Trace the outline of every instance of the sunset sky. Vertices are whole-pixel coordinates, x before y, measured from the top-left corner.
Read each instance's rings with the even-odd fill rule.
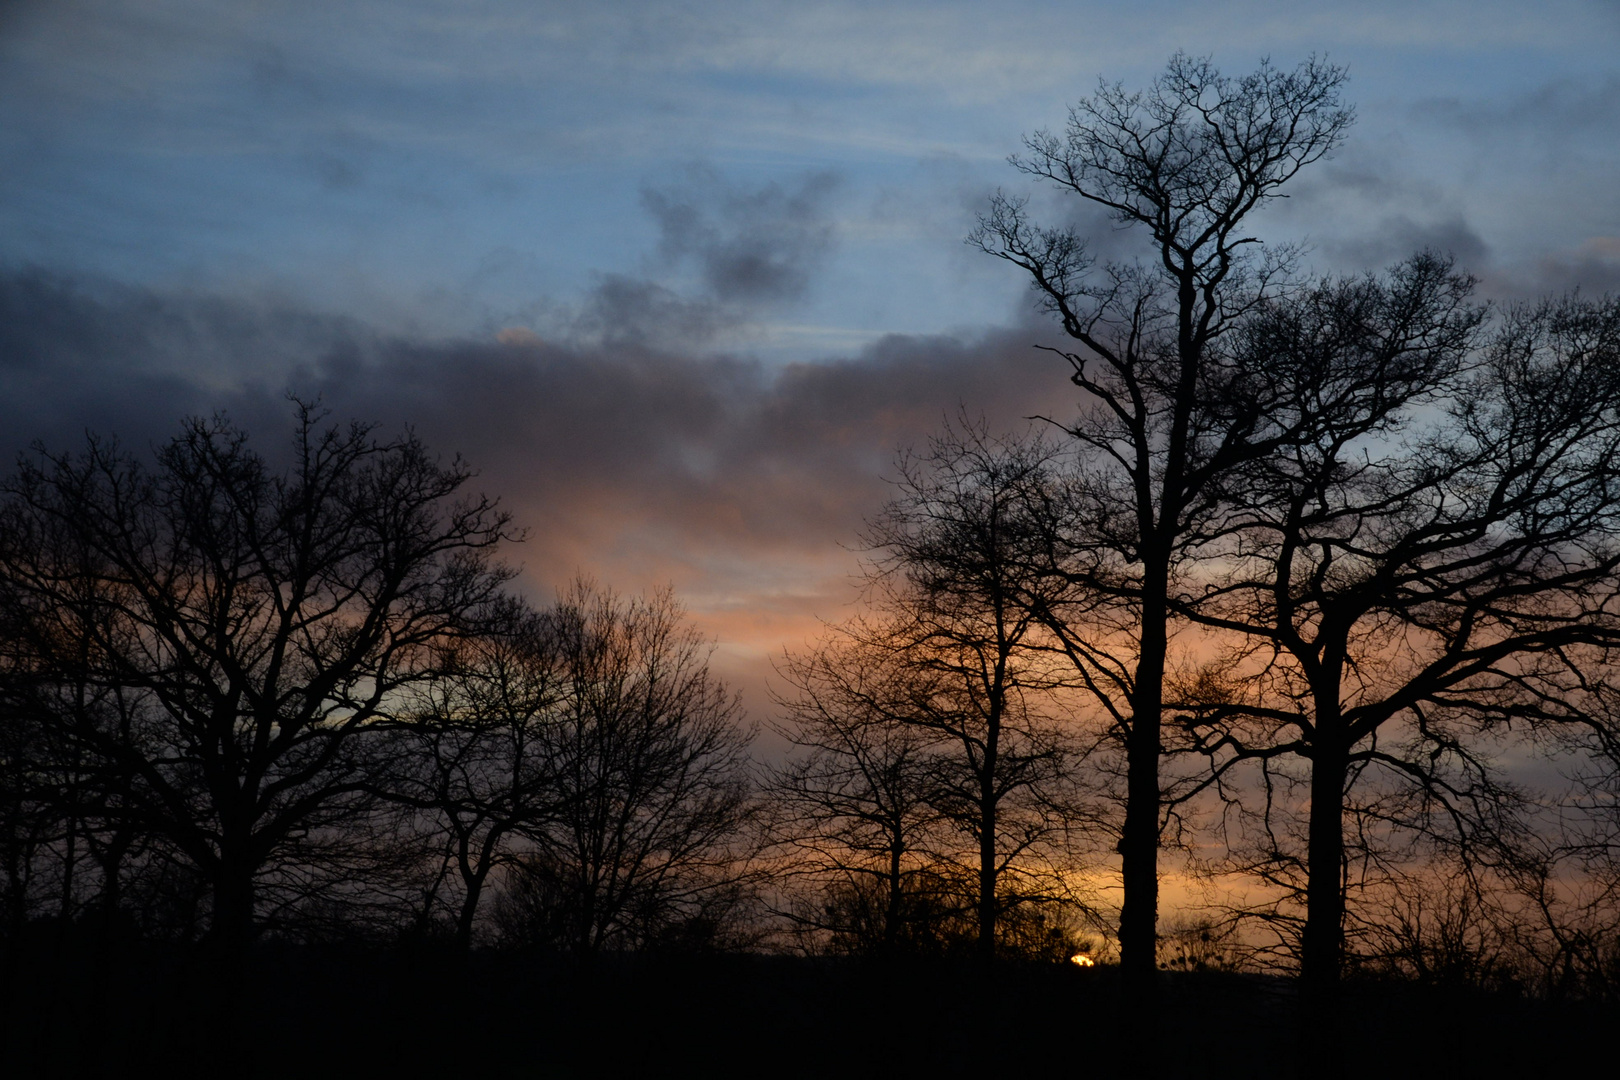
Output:
[[[530,534],[512,556],[540,598],[580,570],[626,593],[670,582],[719,647],[717,665],[742,685],[757,716],[768,657],[848,614],[859,524],[882,504],[894,456],[963,408],[1001,430],[1072,401],[1060,366],[1030,346],[1050,338],[1015,271],[962,243],[991,192],[1031,190],[1005,162],[1027,131],[1062,125],[1067,106],[1105,79],[1143,87],[1178,48],[1242,75],[1266,56],[1285,69],[1314,53],[1348,66],[1359,119],[1342,151],[1303,175],[1258,223],[1264,237],[1309,241],[1315,270],[1337,274],[1381,267],[1424,245],[1452,251],[1493,300],[1620,288],[1620,6],[1611,1],[1322,3],[655,3],[9,0],[0,3],[0,451],[73,446],[89,427],[141,448],[169,434],[183,415],[224,408],[272,451],[289,425],[285,393],[319,394],[336,415],[413,426],[434,449],[466,455]],[[1037,189],[1034,205],[1093,227],[1099,249],[1129,251],[1107,221]]]

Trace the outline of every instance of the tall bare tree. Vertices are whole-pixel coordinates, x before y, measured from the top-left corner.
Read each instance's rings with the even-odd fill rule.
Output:
[[[1299,420],[1261,372],[1237,364],[1218,345],[1244,315],[1288,287],[1289,253],[1266,254],[1245,222],[1301,170],[1337,147],[1354,115],[1339,99],[1346,72],[1314,58],[1287,72],[1265,63],[1241,79],[1222,76],[1208,60],[1177,54],[1145,93],[1107,84],[1072,108],[1065,132],[1030,135],[1014,167],[1104,210],[1120,225],[1145,231],[1152,249],[1150,262],[1099,262],[1073,227],[1042,227],[1031,220],[1025,200],[998,195],[970,241],[1027,271],[1042,307],[1056,317],[1075,347],[1062,353],[1083,396],[1081,417],[1067,427],[1085,454],[1092,485],[1094,527],[1073,575],[1132,610],[1134,628],[1103,646],[1087,643],[1084,632],[1057,621],[1106,709],[1116,718],[1127,756],[1127,802],[1121,843],[1124,896],[1120,925],[1121,958],[1130,988],[1144,999],[1138,1014],[1152,1015],[1161,812],[1160,747],[1172,596],[1211,516],[1221,509],[1223,481],[1240,464],[1269,454],[1295,436]]]
[[[1077,586],[1048,570],[1042,559],[1056,507],[1067,505],[1055,465],[1055,449],[1040,440],[996,439],[970,425],[936,436],[926,454],[902,460],[898,495],[868,527],[867,541],[875,556],[870,588],[880,618],[852,630],[864,649],[888,653],[891,663],[908,673],[905,699],[894,704],[897,719],[932,735],[931,802],[973,844],[979,955],[987,961],[995,954],[998,927],[1020,903],[1060,896],[1059,853],[1087,831],[1078,766],[1090,748],[1082,733],[1058,720],[1058,700],[1069,684],[1061,657],[1049,644],[1040,613],[1067,606]]]
[[[1259,641],[1265,692],[1212,708],[1263,721],[1264,737],[1251,741],[1215,724],[1207,735],[1212,749],[1266,756],[1292,751],[1311,763],[1302,968],[1318,1013],[1313,1023],[1324,1069],[1336,1059],[1332,988],[1339,978],[1343,950],[1346,795],[1379,772],[1409,785],[1460,827],[1494,826],[1500,793],[1477,739],[1492,723],[1568,721],[1569,655],[1584,647],[1613,647],[1620,630],[1620,303],[1571,300],[1510,311],[1481,355],[1469,351],[1480,314],[1462,303],[1468,282],[1428,255],[1399,267],[1387,285],[1370,279],[1322,287],[1259,323],[1256,345],[1276,368],[1294,371],[1312,396],[1347,378],[1360,388],[1343,413],[1322,412],[1314,438],[1256,464],[1247,481],[1251,510],[1235,527],[1231,579],[1189,608],[1200,621]]]

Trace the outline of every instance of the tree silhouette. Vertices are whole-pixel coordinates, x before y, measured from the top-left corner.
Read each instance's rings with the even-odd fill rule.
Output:
[[[932,736],[907,720],[915,694],[907,667],[889,650],[864,648],[858,636],[838,636],[803,654],[788,656],[777,670],[791,689],[775,698],[785,715],[776,730],[802,753],[769,771],[767,789],[768,833],[781,858],[780,879],[789,883],[808,879],[820,890],[819,904],[787,911],[795,926],[830,934],[835,948],[890,957],[937,947],[955,905],[937,868],[945,860],[940,841],[941,816],[930,800]]]
[[[255,932],[256,897],[279,866],[309,870],[314,843],[356,824],[383,767],[367,746],[376,724],[406,690],[435,674],[436,645],[470,630],[509,575],[489,561],[492,548],[509,535],[507,517],[485,498],[456,498],[471,474],[462,463],[440,464],[412,435],[380,442],[368,426],[326,427],[317,409],[299,402],[289,468],[275,472],[227,419],[191,420],[149,465],[94,436],[78,456],[35,452],[4,485],[0,521],[0,605],[10,628],[11,702],[93,770],[103,791],[117,787],[125,801],[105,811],[163,846],[209,884],[209,937],[233,979]]]
[[[566,690],[553,629],[547,617],[515,601],[500,605],[485,633],[446,641],[436,662],[438,677],[422,685],[398,722],[401,737],[385,792],[390,799],[432,815],[446,842],[445,870],[453,869],[461,887],[461,901],[455,912],[455,937],[462,950],[470,947],[480,901],[493,875],[520,855],[511,841],[553,812],[557,783],[552,771],[552,726]]]
[[[1095,523],[1070,570],[1076,579],[1131,609],[1132,629],[1108,643],[1086,643],[1083,632],[1054,620],[1122,734],[1127,756],[1127,802],[1121,842],[1124,894],[1120,926],[1121,961],[1144,1018],[1152,1015],[1161,805],[1159,766],[1168,632],[1180,575],[1201,540],[1205,519],[1222,508],[1223,480],[1243,463],[1264,457],[1297,436],[1294,416],[1277,409],[1273,389],[1217,346],[1244,315],[1287,288],[1291,259],[1286,250],[1265,256],[1244,221],[1297,173],[1338,146],[1353,114],[1339,102],[1344,70],[1313,59],[1286,73],[1265,64],[1241,79],[1222,76],[1209,61],[1177,54],[1145,93],[1107,84],[1072,108],[1064,134],[1038,133],[1026,139],[1027,156],[1014,159],[1016,168],[1106,210],[1118,224],[1144,229],[1152,241],[1150,263],[1099,263],[1073,227],[1042,227],[1030,220],[1025,200],[998,195],[970,241],[1027,271],[1041,306],[1056,317],[1077,351],[1062,353],[1083,396],[1081,417],[1067,428],[1087,457]]]
[[[1495,724],[1569,719],[1561,698],[1571,650],[1615,644],[1620,629],[1620,305],[1573,300],[1510,311],[1480,356],[1468,352],[1480,314],[1462,305],[1468,283],[1430,255],[1398,267],[1387,284],[1368,279],[1323,286],[1253,325],[1255,350],[1277,369],[1296,372],[1302,392],[1321,397],[1328,386],[1355,385],[1343,411],[1321,411],[1314,439],[1253,465],[1245,482],[1250,509],[1232,524],[1231,577],[1189,607],[1201,622],[1245,635],[1262,665],[1248,699],[1212,694],[1192,712],[1212,753],[1244,757],[1296,753],[1310,762],[1306,911],[1301,945],[1304,978],[1312,989],[1320,1069],[1343,1059],[1334,1037],[1334,993],[1343,960],[1346,793],[1380,773],[1408,785],[1461,830],[1493,826],[1502,789],[1472,741]],[[1246,733],[1219,724],[1221,713],[1260,721]]]
[[[1091,748],[1085,737],[1055,719],[1057,697],[1068,688],[1062,658],[1051,649],[1038,613],[1062,606],[1076,588],[1042,563],[1052,505],[1061,504],[1052,448],[1038,440],[998,440],[971,425],[936,436],[926,454],[902,460],[898,495],[868,527],[866,540],[875,557],[868,588],[879,617],[847,628],[851,639],[904,674],[888,707],[895,720],[928,734],[930,803],[972,845],[978,956],[985,961],[994,956],[999,926],[1023,903],[1074,899],[1057,870],[1095,821],[1077,767]]]
[[[739,701],[709,672],[705,646],[668,592],[625,601],[586,582],[577,582],[548,613],[561,693],[543,729],[549,804],[544,812],[520,829],[532,848],[515,867],[504,919],[513,938],[556,947],[588,960],[608,948],[636,948],[691,935],[708,936],[748,878],[745,826],[753,812],[745,756],[753,732],[742,723]]]

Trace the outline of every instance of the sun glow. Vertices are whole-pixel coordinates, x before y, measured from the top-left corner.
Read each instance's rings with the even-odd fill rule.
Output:
[[[1095,966],[1094,961],[1087,955],[1083,953],[1078,953],[1069,958],[1071,963],[1079,967],[1088,968]]]

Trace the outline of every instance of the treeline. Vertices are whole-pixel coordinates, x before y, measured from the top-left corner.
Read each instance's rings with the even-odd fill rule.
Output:
[[[756,729],[708,666],[708,650],[668,592],[628,599],[581,580],[540,609],[515,597],[494,548],[514,536],[505,515],[411,437],[385,441],[367,426],[334,427],[300,404],[289,466],[274,470],[227,421],[192,421],[150,464],[94,438],[76,455],[35,454],[6,482],[0,564],[4,609],[3,905],[8,949],[38,934],[198,943],[237,968],[253,941],[477,944],[587,959],[605,952],[775,950],[885,957],[1117,958],[1117,851],[1128,801],[1128,715],[1109,708],[1136,633],[1134,607],[1103,589],[1094,479],[1054,440],[951,428],[901,464],[896,497],[867,528],[866,612],[779,663],[774,730],[789,749],[753,757]],[[1204,891],[1165,917],[1155,964],[1175,968],[1297,971],[1321,902],[1309,875],[1325,846],[1336,870],[1330,908],[1355,968],[1437,982],[1609,999],[1620,976],[1620,866],[1613,843],[1616,726],[1607,705],[1614,559],[1605,479],[1620,457],[1577,450],[1605,357],[1620,354],[1616,307],[1569,301],[1502,318],[1469,373],[1467,399],[1423,398],[1401,442],[1359,443],[1356,470],[1324,469],[1374,506],[1319,495],[1285,552],[1251,498],[1184,564],[1157,805],[1179,876]],[[1359,724],[1325,829],[1315,808],[1326,702]],[[1522,383],[1484,381],[1502,356],[1519,371],[1559,372],[1577,396],[1562,421]],[[1537,412],[1532,432],[1474,447],[1457,428],[1517,406]],[[1344,687],[1320,689],[1309,644],[1336,620]],[[1375,561],[1377,537],[1413,546],[1409,563]],[[1585,369],[1569,361],[1577,331],[1602,346]],[[1487,479],[1536,472],[1516,502]],[[1477,469],[1444,473],[1412,447]]]
[[[361,938],[447,930],[469,944],[488,882],[503,884],[499,920],[506,938],[582,952],[638,947],[701,920],[734,873],[736,833],[751,812],[738,703],[708,674],[705,651],[667,594],[626,602],[581,583],[539,612],[506,593],[510,572],[491,559],[494,546],[512,536],[506,516],[484,497],[461,497],[466,467],[439,463],[413,438],[378,440],[366,426],[328,427],[301,405],[290,468],[275,472],[227,422],[194,421],[148,465],[99,440],[77,455],[32,458],[7,484],[3,523],[4,901],[9,937],[41,916],[181,940],[205,937],[236,959],[259,934]]]
[[[708,650],[669,592],[626,599],[582,580],[539,609],[514,595],[494,549],[516,535],[495,503],[463,493],[467,468],[438,461],[412,437],[386,441],[365,425],[327,426],[318,411],[300,403],[288,466],[275,470],[227,420],[194,420],[149,463],[95,438],[78,454],[35,453],[5,484],[0,513],[0,700],[4,927],[11,943],[42,927],[207,944],[233,968],[256,939],[387,942],[410,938],[508,946],[587,958],[602,952],[783,946],[857,953],[1003,952],[1067,960],[1087,915],[1075,877],[1081,752],[1043,696],[1058,685],[1025,645],[1029,617],[983,610],[973,584],[949,603],[880,572],[885,599],[820,651],[785,661],[782,734],[804,751],[769,764],[749,757],[755,730],[708,666]],[[927,511],[898,504],[884,525],[897,557],[905,558],[901,531]]]

